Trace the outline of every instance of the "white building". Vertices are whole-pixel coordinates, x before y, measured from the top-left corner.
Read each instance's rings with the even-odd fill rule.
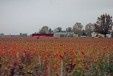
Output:
[[[106,36],[104,35],[99,33],[93,32],[91,33],[92,37],[97,38],[104,38]]]
[[[54,37],[73,37],[74,36],[74,32],[69,32],[64,31],[60,32],[56,32],[54,33]]]
[[[108,38],[111,38],[111,34],[106,34],[107,39]]]

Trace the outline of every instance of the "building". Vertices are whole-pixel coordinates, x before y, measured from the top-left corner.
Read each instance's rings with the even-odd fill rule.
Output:
[[[54,32],[54,37],[74,37],[74,32],[69,32],[64,31],[60,32]]]
[[[104,34],[96,33],[97,32],[93,32],[91,33],[92,37],[97,38],[104,38],[106,36]]]

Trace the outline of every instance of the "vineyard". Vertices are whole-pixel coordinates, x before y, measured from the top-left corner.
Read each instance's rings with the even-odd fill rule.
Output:
[[[48,38],[44,39],[28,38],[21,38],[17,37],[19,38],[0,38],[0,76],[113,76],[113,39],[107,38]]]

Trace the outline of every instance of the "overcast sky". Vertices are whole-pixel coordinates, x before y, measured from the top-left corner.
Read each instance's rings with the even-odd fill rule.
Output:
[[[28,33],[30,34],[34,32],[38,32],[39,28],[40,28],[45,25],[46,25],[52,28],[53,29],[59,26],[60,26],[63,28],[70,26],[72,27],[76,22],[80,22],[84,25],[85,25],[90,22],[92,23],[96,22],[97,17],[104,13],[107,13],[113,16],[113,0],[0,0],[0,33],[11,34],[19,34],[20,32],[24,33]]]

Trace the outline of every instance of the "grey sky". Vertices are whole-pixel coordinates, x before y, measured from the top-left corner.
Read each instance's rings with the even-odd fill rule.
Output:
[[[29,33],[37,32],[39,28],[40,28],[44,25],[46,25],[52,28],[53,29],[59,26],[60,26],[63,28],[70,26],[73,26],[76,22],[80,22],[84,25],[85,25],[90,22],[94,23],[96,21],[97,17],[104,13],[107,13],[113,16],[113,0],[0,0],[0,33],[10,34],[19,34],[20,32],[25,33]]]

